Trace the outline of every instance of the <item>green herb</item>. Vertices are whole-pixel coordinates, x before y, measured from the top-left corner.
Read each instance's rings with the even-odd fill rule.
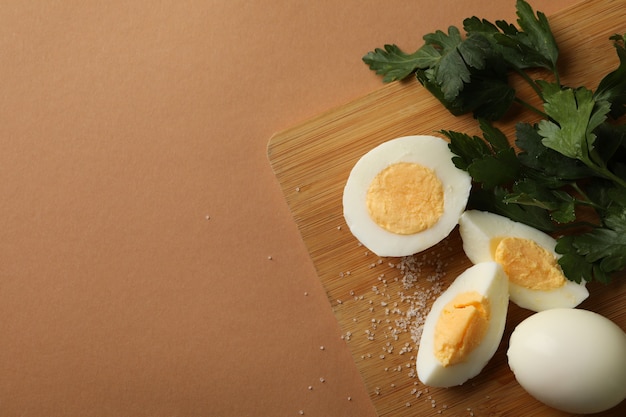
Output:
[[[572,87],[562,85],[557,68],[559,50],[546,16],[540,12],[535,13],[525,0],[516,0],[517,25],[502,21],[491,22],[474,17],[463,20],[463,33],[456,26],[424,36],[424,45],[413,53],[406,53],[395,45],[386,45],[366,54],[362,60],[386,82],[404,79],[412,75],[454,115],[473,113],[482,132],[482,137],[446,130],[440,132],[449,138],[455,166],[469,172],[475,183],[470,198],[470,207],[494,212],[558,236],[557,251],[563,255],[559,261],[567,277],[572,280],[610,282],[613,273],[626,269],[626,126],[618,120],[626,114],[626,35],[611,35],[619,62],[618,67],[603,78],[594,92],[584,86]],[[538,124],[517,123],[514,147],[493,122],[506,115],[514,102],[540,116]],[[511,73],[520,74],[542,101],[542,107],[535,107],[519,96],[508,79]]]

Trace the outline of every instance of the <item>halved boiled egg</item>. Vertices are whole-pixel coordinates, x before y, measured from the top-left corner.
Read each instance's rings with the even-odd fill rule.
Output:
[[[467,380],[479,374],[495,353],[501,341],[505,326],[509,300],[508,280],[500,265],[494,262],[484,262],[470,267],[460,275],[453,282],[434,302],[424,324],[416,362],[418,378],[426,385],[436,387],[449,387],[463,384]]]
[[[377,255],[396,257],[411,255],[431,247],[445,238],[454,228],[467,203],[471,186],[471,178],[468,173],[456,168],[452,161],[453,153],[449,150],[447,141],[437,137],[420,135],[402,137],[385,142],[363,155],[352,169],[344,189],[343,198],[343,211],[346,222],[354,236],[366,247]]]
[[[559,255],[555,252],[556,240],[550,236],[532,227],[493,213],[473,210],[468,210],[459,219],[459,228],[465,253],[473,263],[492,261],[500,263],[509,279],[510,300],[519,306],[536,312],[553,308],[574,308],[587,298],[589,294],[584,282],[576,283],[567,279],[558,264]]]

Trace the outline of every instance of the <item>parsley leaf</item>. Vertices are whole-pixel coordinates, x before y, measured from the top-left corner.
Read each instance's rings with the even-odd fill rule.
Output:
[[[611,170],[606,159],[595,145],[597,137],[596,131],[600,131],[601,127],[605,121],[610,110],[610,103],[604,100],[598,101],[594,100],[592,91],[582,87],[574,89],[566,88],[544,95],[546,101],[544,105],[547,115],[553,120],[540,120],[538,127],[538,132],[543,138],[542,142],[547,147],[553,149],[567,157],[580,160],[588,167],[594,171],[594,175],[609,179],[626,188],[625,168],[621,165],[617,174]]]
[[[506,73],[502,67],[495,63],[489,65],[482,71],[473,70],[469,83],[463,85],[463,90],[451,99],[446,98],[445,92],[435,79],[434,70],[430,69],[416,71],[416,76],[420,83],[454,115],[460,115],[472,112],[476,118],[483,118],[491,120],[500,119],[509,109],[515,98],[515,91],[508,83]]]
[[[426,46],[421,48],[413,54],[404,53],[397,45],[384,45],[384,49],[377,48],[373,51],[368,53],[362,58],[365,63],[369,65],[370,69],[383,76],[383,82],[389,82],[404,79],[412,73],[418,68],[428,67],[438,60],[439,53],[431,46]]]
[[[513,185],[511,193],[507,194],[504,198],[504,203],[515,203],[528,206],[535,206],[546,210],[550,213],[550,217],[558,223],[570,223],[576,219],[575,207],[576,203],[576,199],[565,191],[552,189],[530,178],[525,178]]]
[[[609,281],[610,273],[626,268],[626,207],[621,207],[620,211],[610,214],[605,221],[605,227],[592,229],[592,231],[574,236],[567,236],[558,240],[556,250],[564,255],[559,261],[568,277],[574,277],[578,280],[583,279],[590,281],[594,279],[605,283]],[[590,266],[584,267],[585,263]]]
[[[568,157],[580,160],[588,166],[593,165],[592,153],[596,136],[592,131],[605,120],[610,107],[607,101],[596,102],[593,98],[593,92],[582,86],[576,89],[567,88],[544,95],[545,102],[544,107],[546,114],[555,121],[541,120],[538,127],[539,134],[544,138],[542,142],[547,147],[555,150]]]
[[[471,137],[465,134],[449,131],[440,131],[450,139],[449,147],[456,156],[452,159],[456,166],[467,171],[476,183],[481,183],[483,187],[490,188],[508,183],[517,178],[520,165],[514,150],[510,145],[505,135],[498,129],[494,127],[485,120],[480,120],[480,127],[483,132],[484,140],[477,136]]]
[[[494,24],[486,20],[475,17],[463,20],[464,38],[457,26],[449,26],[447,33],[440,30],[424,35],[424,45],[413,53],[406,53],[397,46],[388,44],[367,53],[362,59],[376,73],[383,76],[383,82],[402,80],[414,72],[420,83],[454,115],[472,112],[476,118],[495,120],[502,118],[516,99],[515,89],[508,83],[508,72],[512,69],[519,71],[533,67],[542,67],[551,70],[557,77],[556,64],[558,49],[551,32],[547,18],[540,12],[536,14],[525,0],[518,0],[516,4],[519,28],[504,21],[498,21]],[[536,85],[527,79],[537,92]]]
[[[541,207],[529,205],[517,204],[506,201],[506,197],[509,193],[504,187],[496,187],[490,190],[482,188],[472,191],[468,204],[469,208],[491,212],[505,216],[512,220],[526,224],[545,232],[554,232],[556,228],[547,210]]]
[[[593,97],[598,101],[607,100],[611,104],[610,117],[617,119],[626,113],[626,50],[625,46],[626,40],[626,35],[619,35],[615,34],[610,38],[614,43],[620,63],[617,69],[605,76],[601,81]]]
[[[522,0],[518,0],[516,4],[518,19],[518,23],[523,32],[509,37],[517,41],[516,45],[523,51],[527,53],[531,51],[536,51],[536,56],[534,53],[532,64],[544,67],[552,71],[556,71],[556,65],[559,53],[558,47],[550,28],[548,20],[544,14],[540,12],[535,13],[530,5],[526,2]]]
[[[475,35],[479,34],[486,38],[490,43],[494,53],[501,57],[509,66],[515,69],[523,69],[543,67],[556,72],[556,60],[558,56],[558,48],[553,37],[547,44],[549,48],[542,48],[543,42],[537,42],[536,39],[541,38],[547,33],[551,33],[545,16],[541,15],[541,23],[535,19],[532,10],[525,9],[518,13],[520,25],[525,26],[529,33],[520,30],[514,25],[502,20],[492,23],[485,19],[480,19],[474,16],[463,21],[464,28],[468,34]],[[534,32],[534,36],[530,36],[530,31]]]
[[[584,178],[590,176],[592,171],[579,161],[575,159],[569,158],[558,152],[545,146],[542,141],[542,137],[537,130],[537,125],[533,125],[526,123],[518,123],[516,126],[516,144],[520,150],[518,154],[518,158],[521,164],[535,172],[531,174],[536,180],[540,180],[546,184],[550,184],[554,187],[560,186],[573,180]]]
[[[440,59],[432,66],[433,71],[428,74],[433,78],[429,80],[439,86],[445,100],[451,100],[455,98],[463,88],[463,84],[470,81],[470,71],[458,47],[462,42],[461,36],[458,28],[451,26],[448,30],[448,35],[441,31],[425,35],[424,38],[426,45],[431,45],[440,52]],[[472,49],[468,49],[465,53],[469,55]],[[478,59],[473,59],[474,62],[481,61]]]
[[[583,281],[589,282],[595,280],[605,283],[609,281],[608,275],[600,270],[598,266],[588,262],[584,256],[577,253],[577,249],[574,247],[573,240],[574,236],[569,235],[558,238],[555,250],[561,255],[558,262],[562,269],[565,276],[570,280],[579,283]]]

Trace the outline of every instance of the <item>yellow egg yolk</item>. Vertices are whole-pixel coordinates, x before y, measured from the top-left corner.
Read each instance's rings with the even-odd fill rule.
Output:
[[[495,247],[494,252],[494,260],[501,264],[511,283],[530,289],[537,290],[549,290],[561,287],[566,283],[566,279],[555,257],[547,250],[532,240],[515,237],[504,237],[506,238],[492,240],[492,247]]]
[[[404,235],[414,234],[430,228],[439,220],[444,210],[444,196],[443,185],[433,170],[418,164],[413,163],[401,162],[389,166],[380,172],[371,183],[367,193],[366,201],[369,214],[374,222],[389,232]]]
[[[435,327],[434,346],[435,356],[444,367],[463,362],[468,355],[480,344],[486,333],[489,326],[489,300],[473,290],[459,294],[451,301],[445,305],[439,317]]]

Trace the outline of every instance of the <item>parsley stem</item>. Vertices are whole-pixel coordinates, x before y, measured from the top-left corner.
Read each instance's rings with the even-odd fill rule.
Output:
[[[543,95],[541,90],[537,84],[525,71],[521,69],[516,66],[513,66],[513,70],[525,80],[531,87],[540,98],[544,101]]]
[[[558,70],[555,68],[553,71],[553,73],[555,77],[555,81],[557,85],[561,86],[560,78]]]
[[[578,199],[574,199],[574,203],[580,206],[584,206],[591,207],[597,210],[600,210],[605,208],[587,199],[585,200]]]
[[[626,189],[626,181],[620,177],[614,174],[614,173],[603,167],[600,169],[596,170],[597,172],[603,176],[603,177],[613,181],[616,184],[620,185],[621,187]]]
[[[596,150],[590,152],[589,158],[581,158],[582,162],[602,177],[612,181],[616,184],[626,189],[626,180],[616,175],[611,171],[608,168],[606,164],[599,156]]]
[[[582,228],[590,228],[594,229],[598,227],[598,225],[590,222],[588,221],[575,221],[577,222],[573,222],[564,224],[558,224],[554,226],[554,232],[561,232],[569,230],[577,229]]]
[[[534,106],[523,100],[518,97],[515,97],[514,101],[524,107],[536,113],[542,117],[549,119],[549,116]]]
[[[587,195],[580,187],[577,182],[574,182],[570,183],[570,185],[577,193],[587,201],[590,201],[589,197]]]

